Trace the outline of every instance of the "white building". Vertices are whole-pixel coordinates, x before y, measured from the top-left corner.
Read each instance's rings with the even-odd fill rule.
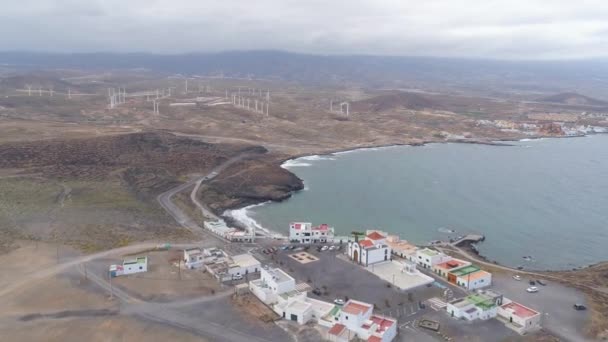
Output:
[[[386,240],[387,245],[391,248],[393,254],[399,257],[407,260],[416,262],[416,253],[419,248],[405,240],[400,240],[399,236],[393,235],[389,235]]]
[[[373,314],[374,305],[354,300],[349,300],[342,308],[339,317],[339,325],[333,327],[328,334],[331,340],[338,341],[347,338],[357,337],[363,340],[377,342],[386,342],[391,341],[396,337],[397,331],[397,321],[391,318]],[[345,331],[342,326],[349,330]]]
[[[428,248],[424,248],[416,251],[416,262],[424,268],[432,269],[436,265],[448,261],[452,259],[451,257],[442,253]]]
[[[459,282],[463,288],[470,290],[480,289],[492,285],[492,274],[486,271],[480,270],[479,271],[463,276],[457,278],[457,282]]]
[[[147,272],[147,261],[148,263],[147,257],[139,257],[135,259],[124,260],[122,265],[111,265],[109,270],[111,277],[116,277],[122,275],[126,275],[144,272]]]
[[[448,279],[448,275],[449,273],[471,265],[471,263],[467,261],[454,258],[445,262],[434,265],[432,268],[433,273],[438,275],[445,279]]]
[[[206,229],[219,236],[227,240],[235,242],[253,242],[255,238],[255,231],[242,231],[235,228],[228,227],[225,221],[220,219],[216,221],[205,221],[203,225],[205,229]]]
[[[220,281],[227,281],[239,277],[246,276],[250,274],[259,272],[261,269],[261,263],[250,254],[244,254],[232,256],[228,256],[225,252],[215,249],[215,251],[205,253],[211,255],[204,259],[204,263],[206,270]]]
[[[183,260],[184,264],[187,269],[191,269],[200,268],[204,266],[204,261],[205,257],[200,248],[190,248],[188,249],[184,249],[183,254]]]
[[[391,248],[386,243],[386,235],[384,235],[378,231],[368,231],[368,233],[364,239],[348,243],[347,251],[349,258],[355,262],[364,266],[368,266],[373,264],[391,260]]]
[[[471,295],[464,298],[457,299],[447,303],[446,310],[452,317],[465,319],[470,321],[478,319],[486,320],[496,317],[498,309],[498,306],[502,305],[503,301],[503,295],[490,291],[484,291],[477,294]]]
[[[302,222],[295,222],[290,224],[290,228],[289,241],[291,242],[304,244],[319,243],[333,242],[334,236],[334,228],[330,227],[326,224],[322,224],[313,228],[312,223]]]
[[[274,304],[278,302],[278,296],[285,293],[295,291],[295,279],[290,276],[279,268],[272,269],[262,269],[260,279],[254,280],[249,282],[250,291],[264,303],[268,305]]]
[[[472,290],[482,288],[491,285],[492,281],[492,274],[488,272],[482,270],[478,267],[474,265],[468,265],[463,267],[459,267],[451,270],[447,272],[447,278],[448,282],[455,284],[468,290]]]
[[[504,322],[507,327],[512,329],[522,335],[540,329],[541,325],[541,313],[525,306],[505,298],[504,303],[499,307],[497,313],[498,319]]]

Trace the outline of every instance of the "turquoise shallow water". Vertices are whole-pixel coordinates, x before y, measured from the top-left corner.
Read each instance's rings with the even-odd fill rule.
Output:
[[[503,264],[540,269],[567,269],[608,260],[608,135],[598,135],[583,138],[549,139],[517,142],[511,147],[464,144],[433,144],[421,147],[407,146],[355,151],[331,156],[313,156],[288,162],[286,166],[304,180],[306,188],[285,202],[261,205],[245,210],[249,217],[264,227],[276,231],[287,232],[289,222],[299,220],[332,224],[339,234],[347,234],[354,230],[377,228],[398,234],[403,238],[418,244],[449,236],[441,227],[457,230],[455,235],[471,232],[484,233],[488,239],[479,246],[482,254]],[[525,261],[522,256],[533,256],[533,261]]]

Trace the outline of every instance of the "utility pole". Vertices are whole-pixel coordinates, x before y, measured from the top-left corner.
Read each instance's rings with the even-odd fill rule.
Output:
[[[31,96],[31,85],[27,85],[26,87],[28,88],[28,96]]]
[[[267,102],[266,107],[266,116],[269,116],[269,102]]]
[[[183,279],[181,277],[181,257],[178,262],[178,270],[179,280]]]
[[[112,281],[112,277],[110,272],[108,272],[110,288],[110,298],[113,299],[113,292]]]
[[[185,94],[188,94],[188,80],[186,77],[185,82]]]

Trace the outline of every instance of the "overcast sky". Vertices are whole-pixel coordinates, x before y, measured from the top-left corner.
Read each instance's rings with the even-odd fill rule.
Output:
[[[4,0],[0,6],[0,49],[72,52],[92,52],[96,51],[177,53],[231,50],[276,49],[319,54],[360,54],[450,56],[532,59],[546,58],[559,59],[608,56],[608,0],[328,0],[15,0]]]

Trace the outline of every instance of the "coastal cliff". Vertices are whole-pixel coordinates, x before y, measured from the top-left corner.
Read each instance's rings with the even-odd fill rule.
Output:
[[[285,156],[273,155],[267,155],[251,158],[235,164],[226,169],[217,177],[210,182],[202,185],[198,196],[216,214],[221,215],[225,210],[239,208],[268,201],[281,201],[290,197],[293,192],[304,188],[303,181],[294,174],[280,166]]]

